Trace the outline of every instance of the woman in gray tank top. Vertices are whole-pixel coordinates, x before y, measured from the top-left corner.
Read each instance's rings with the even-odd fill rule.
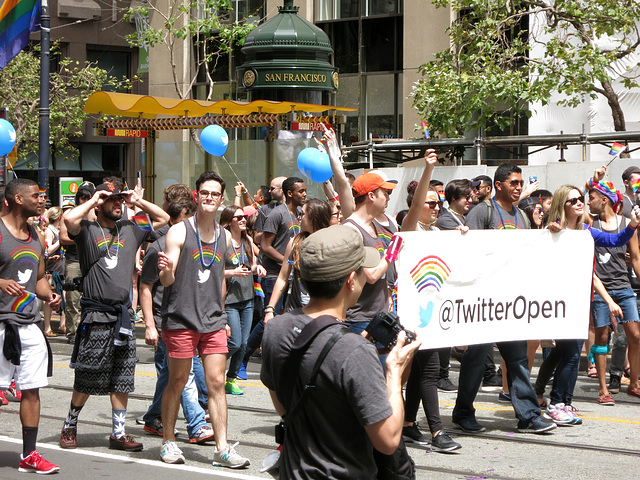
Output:
[[[231,332],[228,344],[230,362],[225,385],[226,394],[241,395],[245,392],[235,383],[246,349],[253,318],[254,295],[253,274],[263,277],[266,273],[265,268],[256,263],[253,241],[247,233],[247,218],[241,207],[230,206],[225,208],[221,214],[220,222],[230,233],[230,242],[225,259],[225,272],[226,286],[225,309]]]

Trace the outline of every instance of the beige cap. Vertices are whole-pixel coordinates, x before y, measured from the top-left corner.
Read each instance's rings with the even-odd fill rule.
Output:
[[[371,268],[377,266],[380,260],[380,255],[374,247],[364,247],[362,235],[353,228],[342,225],[335,225],[320,230],[310,235],[301,245],[299,265],[302,278],[311,281],[329,281],[343,278],[361,267]]]

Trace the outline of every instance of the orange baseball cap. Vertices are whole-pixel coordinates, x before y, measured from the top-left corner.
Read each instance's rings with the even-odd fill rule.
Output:
[[[384,179],[378,174],[369,172],[359,176],[355,180],[352,185],[352,189],[355,197],[363,196],[380,188],[391,190],[395,189],[397,187],[397,183],[392,183]]]

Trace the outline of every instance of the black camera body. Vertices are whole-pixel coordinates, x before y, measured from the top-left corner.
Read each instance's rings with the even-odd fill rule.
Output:
[[[61,285],[63,291],[74,291],[83,292],[83,276],[75,277],[70,281],[63,281]]]
[[[396,314],[382,312],[377,314],[365,329],[370,335],[374,339],[385,347],[391,349],[395,346],[398,334],[402,331],[405,331],[406,335],[406,339],[405,343],[410,343],[417,338],[416,337],[415,333],[404,328],[399,322],[399,318]]]

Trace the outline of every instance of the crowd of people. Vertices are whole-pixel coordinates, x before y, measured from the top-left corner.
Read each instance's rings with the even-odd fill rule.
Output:
[[[40,409],[39,391],[53,372],[48,339],[63,334],[73,346],[71,362],[75,377],[67,416],[60,432],[60,446],[71,450],[82,444],[80,413],[91,395],[110,395],[112,410],[111,450],[140,451],[144,445],[124,431],[128,396],[134,389],[136,355],[135,322],[144,322],[146,344],[154,348],[157,378],[153,401],[145,414],[137,419],[147,433],[162,437],[161,461],[185,464],[185,457],[175,440],[178,411],[181,404],[191,444],[215,443],[212,465],[243,469],[250,464],[227,439],[227,396],[245,394],[237,380],[247,379],[247,365],[257,350],[262,354],[261,378],[283,420],[280,478],[386,478],[383,472],[404,471],[410,479],[412,465],[403,442],[423,445],[435,452],[450,452],[463,448],[444,427],[439,412],[438,390],[457,394],[451,421],[464,432],[475,433],[486,430],[475,418],[474,402],[479,389],[498,392],[497,401],[512,403],[519,432],[538,434],[583,423],[572,400],[583,344],[589,360],[587,374],[599,381],[598,404],[611,407],[624,384],[628,395],[639,398],[640,340],[637,296],[640,254],[636,229],[640,223],[640,207],[635,207],[640,167],[624,170],[622,191],[604,179],[606,167],[599,168],[583,187],[564,185],[554,193],[542,189],[536,180],[525,185],[520,167],[507,163],[498,167],[494,176],[452,180],[445,185],[432,177],[438,160],[434,150],[426,150],[423,175],[407,186],[407,209],[393,215],[386,211],[390,194],[399,194],[398,182],[375,170],[355,178],[344,171],[334,133],[329,129],[322,138],[334,171],[333,181],[323,184],[327,199],[309,199],[303,178],[278,176],[251,195],[240,181],[230,190],[216,172],[203,172],[193,188],[178,183],[165,188],[161,207],[145,200],[140,184],[130,191],[122,180],[111,176],[98,186],[84,181],[73,200],[46,209],[46,194],[31,180],[15,179],[6,186],[0,204],[0,337],[4,354],[0,359],[0,400],[19,399],[24,443],[19,471],[45,474],[60,471],[35,451]],[[419,350],[420,339],[408,343],[403,332],[390,350],[374,343],[365,329],[378,313],[396,311],[397,277],[394,260],[386,253],[396,232],[489,229],[507,229],[589,230],[595,241],[592,306],[588,340],[515,341],[497,343],[503,363],[496,365],[491,344]],[[536,379],[530,379],[534,358],[541,345],[544,359]],[[415,420],[422,402],[430,433],[427,437]],[[457,386],[449,376],[451,356],[461,361]],[[52,330],[52,312],[60,313],[59,328]],[[549,398],[543,396],[551,376],[553,380]],[[607,355],[613,345],[607,385]]]

